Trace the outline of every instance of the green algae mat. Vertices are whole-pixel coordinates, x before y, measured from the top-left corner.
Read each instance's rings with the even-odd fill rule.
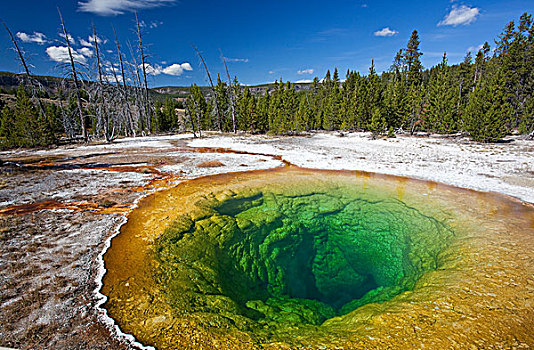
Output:
[[[102,292],[109,298],[105,308],[123,331],[134,335],[140,343],[162,349],[203,348],[363,348],[449,347],[464,344],[533,343],[534,313],[531,306],[533,291],[534,214],[531,206],[499,196],[458,189],[434,183],[355,172],[317,171],[291,167],[281,169],[214,176],[185,182],[175,188],[146,197],[131,215],[105,256],[106,273]]]

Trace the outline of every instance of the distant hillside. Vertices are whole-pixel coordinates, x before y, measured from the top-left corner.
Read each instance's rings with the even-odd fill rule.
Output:
[[[187,97],[190,92],[190,87],[170,86],[163,87],[158,87],[150,89],[155,99],[162,99],[166,97],[178,98],[179,99]],[[7,93],[14,92],[25,77],[24,74],[20,74],[0,71],[0,90]],[[71,82],[67,79],[50,76],[34,76],[48,94],[53,95],[57,94],[61,87],[66,82]],[[262,84],[248,87],[253,94],[263,94],[265,90],[273,91],[274,87],[274,83]],[[296,91],[307,90],[311,89],[311,83],[296,83],[292,85]],[[209,90],[209,86],[201,86],[201,90],[205,95]]]
[[[170,86],[163,87],[158,87],[151,89],[161,94],[168,95],[174,97],[186,97],[190,92],[190,87]],[[263,84],[251,86],[247,86],[252,93],[257,94],[262,94],[266,90],[270,91],[274,90],[274,83],[270,83],[268,84]],[[296,91],[307,90],[311,90],[311,83],[296,83],[292,84]],[[207,93],[210,88],[206,86],[199,87],[203,93]]]
[[[51,96],[55,96],[61,88],[72,84],[72,80],[58,77],[48,76],[33,76],[41,86],[45,93]],[[26,79],[25,74],[20,74],[9,72],[0,71],[0,93],[14,94],[19,85]],[[151,88],[150,93],[154,99],[161,100],[166,98],[157,91]],[[94,82],[86,81],[85,84],[94,84]]]
[[[0,90],[5,92],[9,92],[17,89],[18,86],[24,81],[25,75],[21,74],[0,71]],[[42,86],[44,90],[50,94],[54,94],[58,92],[62,82],[64,79],[56,77],[48,76],[35,76],[35,78]]]

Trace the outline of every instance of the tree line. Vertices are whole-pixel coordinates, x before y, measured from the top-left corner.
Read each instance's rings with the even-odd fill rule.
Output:
[[[511,20],[497,38],[493,50],[487,41],[473,57],[469,51],[461,63],[449,66],[446,53],[439,64],[428,69],[422,67],[419,34],[414,30],[405,48],[398,51],[389,70],[379,75],[372,60],[367,74],[348,70],[342,80],[336,67],[321,80],[316,77],[306,90],[297,91],[291,82],[278,81],[260,93],[253,93],[250,88],[241,85],[236,77],[231,79],[222,51],[221,56],[227,74],[213,81],[206,63],[199,50],[193,46],[202,62],[211,86],[206,90],[193,83],[184,103],[168,98],[164,102],[155,100],[147,86],[147,56],[143,46],[141,28],[136,14],[136,45],[128,44],[130,55],[127,61],[116,38],[116,63],[110,71],[102,61],[97,33],[93,26],[95,62],[91,70],[74,61],[64,21],[60,18],[70,59],[63,67],[68,78],[56,101],[43,99],[15,39],[11,36],[21,61],[26,68],[25,80],[17,92],[15,106],[9,107],[1,104],[0,137],[7,146],[31,146],[55,143],[61,134],[73,140],[78,136],[85,140],[90,138],[110,141],[119,136],[135,136],[164,131],[184,129],[192,130],[195,136],[201,136],[203,130],[217,130],[223,132],[245,131],[255,133],[292,134],[315,130],[368,130],[375,136],[393,136],[398,132],[467,133],[476,141],[495,142],[511,132],[534,136],[534,24],[530,14],[524,13],[517,24]],[[185,109],[185,118],[179,121],[177,108]]]
[[[236,79],[227,85],[218,77],[216,87],[209,93],[203,95],[198,86],[192,84],[191,93],[186,102],[187,111],[192,129],[231,131],[230,116],[232,106],[235,110],[238,130],[261,133],[290,134],[313,130],[370,130],[374,136],[382,135],[391,136],[400,131],[411,132],[420,131],[445,134],[462,132],[467,133],[476,141],[494,142],[513,132],[532,135],[534,128],[534,27],[531,15],[523,13],[517,26],[513,21],[507,25],[497,39],[493,51],[487,42],[480,48],[474,58],[469,51],[460,64],[449,65],[446,52],[439,64],[429,69],[424,69],[421,62],[420,42],[418,32],[414,30],[405,48],[398,51],[389,70],[378,76],[373,61],[366,76],[354,71],[347,71],[342,82],[337,68],[320,80],[316,77],[307,91],[296,91],[292,82],[277,81],[272,88],[259,95],[251,93],[250,88],[241,86]],[[219,123],[215,120],[213,110],[215,105],[219,106],[223,122]]]

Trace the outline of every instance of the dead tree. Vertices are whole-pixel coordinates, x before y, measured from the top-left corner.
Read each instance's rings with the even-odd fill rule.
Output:
[[[217,93],[213,84],[213,82],[207,66],[200,52],[197,47],[192,44],[191,45],[193,49],[194,49],[201,60],[202,62],[208,77],[210,84],[211,88],[215,95],[215,110],[217,117],[217,126],[219,131],[221,132],[222,130],[222,125],[220,111],[219,112]]]
[[[70,62],[71,72],[73,80],[74,80],[78,111],[82,130],[82,136],[85,142],[88,142],[88,137],[86,123],[83,111],[81,98],[80,87],[80,83],[77,74],[71,46],[68,33],[66,29],[65,24],[60,11],[58,7],[58,12],[60,19],[63,31],[65,42],[67,46]]]
[[[142,111],[146,109],[144,89],[143,90],[142,85],[140,73],[139,66],[136,59],[136,55],[134,53],[134,48],[128,40],[127,45],[129,49],[132,63],[128,65],[130,73],[133,78],[133,93],[135,94],[134,101],[137,111],[137,121],[139,125],[139,129],[143,132],[144,130],[143,119],[142,115],[147,113]]]
[[[141,58],[142,69],[144,80],[145,104],[146,111],[147,115],[147,128],[149,133],[151,133],[151,113],[149,100],[148,89],[147,79],[146,66],[144,51],[141,32],[140,25],[138,18],[137,12],[135,12],[136,23],[137,27],[138,42]]]
[[[235,102],[233,94],[232,84],[225,58],[222,52],[222,50],[220,50],[221,58],[224,64],[227,75],[228,81],[228,86],[230,101],[230,106],[232,118],[233,129],[234,135],[237,131],[236,127],[235,112]]]
[[[96,58],[99,89],[100,93],[97,102],[97,114],[98,124],[102,124],[104,136],[107,142],[111,142],[112,138],[110,137],[109,130],[109,114],[105,107],[105,100],[104,91],[107,84],[104,83],[100,53],[97,34],[95,25],[93,23],[92,27],[93,35],[93,43],[95,50],[95,54]]]
[[[114,26],[113,30],[115,37],[115,41],[120,65],[122,81],[122,89],[124,100],[124,105],[126,109],[126,124],[130,126],[130,131],[131,135],[136,136],[135,128],[134,126],[130,109],[128,91],[128,87],[126,84],[126,78],[124,69],[124,65],[121,51],[117,35]]]
[[[195,109],[195,113],[197,117],[197,128],[199,136],[199,138],[202,138],[201,128],[202,130],[201,121],[201,116],[200,109],[197,103],[196,99],[193,98],[194,105]]]
[[[120,90],[120,85],[121,87],[120,81],[117,75],[117,73],[114,67],[112,65],[111,70],[114,78],[115,86],[119,94],[122,95],[122,93]],[[123,124],[124,126],[124,135],[128,137],[127,122],[123,123],[122,117],[121,118],[115,118],[115,123],[118,124],[119,134]],[[120,115],[123,116],[121,111]]]

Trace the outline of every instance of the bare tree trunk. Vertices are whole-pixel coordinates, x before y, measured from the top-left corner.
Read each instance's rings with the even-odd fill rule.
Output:
[[[150,135],[151,132],[151,112],[150,108],[148,91],[147,78],[146,69],[145,58],[142,41],[142,37],[137,12],[135,12],[135,15],[137,27],[138,41],[141,58],[142,69],[144,80],[145,102],[147,117],[147,128]]]
[[[34,93],[34,85],[33,78],[28,67],[21,49],[20,48],[17,41],[12,34],[12,33],[3,20],[2,23],[7,31],[14,46],[18,53],[19,59],[25,70],[26,75],[32,88],[32,95],[37,99],[40,111],[44,118],[48,120],[42,101],[38,95]]]
[[[124,67],[122,55],[120,47],[115,28],[113,28],[118,55],[119,60],[120,64],[122,80],[123,95],[126,109],[126,123],[130,126],[130,130],[131,134],[135,137],[136,136],[136,132],[134,127],[129,103],[128,88],[126,84],[126,79],[124,71]]]
[[[117,93],[121,96],[120,100],[121,98],[122,100],[122,92],[120,88],[121,85],[117,75],[117,73],[114,67],[113,66],[111,70],[114,78],[114,80]],[[115,117],[113,123],[115,128],[116,125],[118,129],[118,133],[120,136],[120,131],[122,127],[123,123],[122,117],[124,113],[120,112],[120,117]],[[128,131],[126,127],[126,123],[124,123],[125,127],[125,131],[123,135],[128,136]]]
[[[144,124],[143,111],[146,107],[144,95],[144,91],[142,87],[141,79],[140,75],[139,68],[134,51],[132,46],[128,41],[128,45],[130,52],[131,58],[133,62],[133,65],[130,65],[135,87],[134,91],[135,95],[134,101],[137,108],[137,121],[139,125],[139,129],[144,134]],[[135,70],[132,68],[135,67]]]
[[[100,53],[98,43],[98,39],[95,26],[93,23],[92,27],[93,31],[93,42],[95,49],[95,55],[97,60],[97,64],[98,80],[100,86],[101,92],[101,102],[97,108],[101,110],[99,113],[98,118],[101,123],[103,127],[104,136],[106,141],[108,142],[112,141],[110,140],[108,126],[109,128],[109,116],[105,108],[105,104],[103,100],[104,98],[104,89],[105,85],[103,79],[102,66],[100,57]]]
[[[192,127],[194,138],[198,138],[197,137],[195,129],[194,121],[190,110],[186,102],[185,104],[186,114],[189,116]]]
[[[212,89],[215,95],[215,109],[217,117],[217,125],[218,129],[221,133],[222,127],[221,118],[218,106],[218,102],[217,93],[214,87],[212,79],[207,66],[202,56],[197,47],[192,44],[191,45],[193,49],[194,49],[201,60],[205,69]]]
[[[197,128],[199,136],[200,139],[202,137],[201,130],[201,121],[200,110],[198,105],[195,99],[193,97],[194,108],[195,106],[195,112],[197,119]]]
[[[237,131],[236,129],[235,110],[235,102],[233,93],[231,77],[230,77],[228,69],[226,62],[226,60],[221,50],[220,49],[221,58],[224,64],[227,75],[228,81],[228,86],[230,101],[231,114],[232,116],[233,129],[234,135]]]
[[[77,104],[80,120],[82,131],[82,136],[86,143],[88,140],[87,129],[83,112],[81,98],[79,81],[78,79],[76,70],[69,38],[69,37],[60,11],[58,7],[58,13],[60,18],[65,40],[68,50],[70,60],[70,64],[73,78],[75,85],[76,96],[77,100]]]

